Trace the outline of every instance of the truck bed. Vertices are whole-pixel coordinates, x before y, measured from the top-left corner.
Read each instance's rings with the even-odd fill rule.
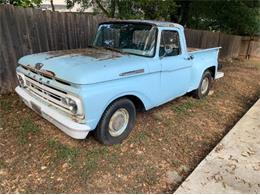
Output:
[[[200,50],[202,49],[189,47],[187,49],[188,52],[191,52]]]
[[[196,48],[188,47],[187,50],[189,53],[206,52],[207,51],[214,50],[218,50],[222,47],[207,48],[206,49]]]

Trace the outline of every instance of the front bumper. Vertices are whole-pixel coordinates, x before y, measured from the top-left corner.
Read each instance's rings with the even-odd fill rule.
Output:
[[[85,139],[91,129],[88,125],[84,124],[81,124],[74,121],[69,117],[62,114],[55,109],[50,107],[36,98],[31,95],[24,89],[18,86],[15,90],[17,93],[22,99],[26,105],[46,119],[60,129],[65,133],[73,138],[78,139]],[[36,107],[37,109],[34,108]]]

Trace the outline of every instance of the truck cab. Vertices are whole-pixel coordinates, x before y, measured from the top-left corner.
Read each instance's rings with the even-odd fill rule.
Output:
[[[195,98],[204,98],[208,93],[214,79],[221,78],[224,74],[218,71],[218,58],[219,48],[213,48],[201,50],[196,49],[191,51],[187,48],[183,27],[176,23],[139,20],[130,20],[126,21],[116,21],[100,23],[93,44],[88,48],[47,52],[25,56],[18,61],[17,74],[19,85],[15,90],[25,103],[29,107],[51,122],[71,137],[78,139],[84,139],[90,131],[94,130],[96,137],[101,143],[109,145],[120,143],[127,137],[134,126],[136,115],[136,110],[140,108],[147,110],[172,100],[189,92],[193,93]]]

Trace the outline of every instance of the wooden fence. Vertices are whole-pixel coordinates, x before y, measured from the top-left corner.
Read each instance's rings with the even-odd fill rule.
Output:
[[[21,57],[28,54],[55,50],[81,48],[87,47],[92,41],[97,28],[98,23],[109,20],[107,18],[100,16],[95,16],[85,13],[77,13],[42,11],[37,9],[29,8],[14,7],[10,5],[1,5],[0,8],[0,94],[11,92],[17,84],[15,70],[17,64],[17,60]],[[223,33],[186,29],[185,31],[188,47],[203,48],[221,46],[220,58],[224,58],[237,57],[241,55],[245,57],[250,56],[260,57],[260,42],[256,40],[249,40],[246,38],[239,36],[223,34]]]
[[[235,58],[240,56],[242,51],[241,50],[241,49],[248,48],[248,43],[250,42],[244,42],[244,45],[242,45],[242,40],[244,40],[243,37],[234,35],[230,35],[218,32],[213,32],[200,30],[186,29],[185,30],[185,34],[187,42],[188,47],[199,48],[221,47],[223,48],[220,51],[220,58]],[[252,55],[248,52],[245,56],[248,55]]]
[[[0,8],[0,94],[11,92],[17,84],[15,69],[17,65],[17,60],[21,57],[28,54],[55,50],[81,48],[87,47],[91,43],[96,31],[98,23],[108,20],[107,18],[100,16],[94,16],[90,14],[82,13],[77,13],[42,11],[37,9],[29,8],[16,7],[9,5],[1,5]]]

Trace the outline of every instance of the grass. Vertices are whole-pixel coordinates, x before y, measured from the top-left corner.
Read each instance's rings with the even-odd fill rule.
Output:
[[[251,61],[247,61],[243,62],[245,63],[245,65],[252,67],[258,68],[259,70],[260,66],[260,61],[258,60],[249,60]]]
[[[58,141],[53,139],[50,139],[48,142],[48,146],[53,149],[54,149],[56,153],[55,157],[55,161],[60,161],[64,160],[72,164],[73,162],[74,164],[75,160],[79,153],[77,149],[75,148],[70,148],[65,145],[64,145]]]
[[[185,113],[190,110],[195,106],[196,102],[195,101],[197,100],[191,99],[187,99],[187,101],[183,103],[177,105],[173,105],[172,108],[172,110],[176,112],[177,114],[181,114]]]
[[[147,184],[152,185],[156,184],[158,180],[157,171],[155,167],[149,166],[147,168],[146,166],[145,172],[145,176],[146,178],[144,179]]]
[[[11,110],[11,106],[12,108],[11,103],[10,101],[5,99],[1,99],[0,102],[0,106],[1,110],[7,111]]]
[[[85,161],[85,169],[88,173],[89,172],[96,169],[98,164],[98,161],[100,157],[100,155],[104,155],[106,153],[104,152],[108,150],[109,149],[105,147],[103,148],[96,148],[93,150],[87,153]]]
[[[20,128],[19,135],[20,142],[24,144],[25,143],[28,141],[28,138],[30,134],[35,134],[40,131],[40,128],[30,119],[25,119],[22,123]]]
[[[141,143],[142,143],[148,140],[149,136],[147,132],[143,130],[144,131],[139,132],[136,138],[136,141],[140,142]]]
[[[99,167],[99,164],[101,160],[105,160],[112,156],[110,156],[108,147],[104,146],[100,147],[102,148],[95,148],[88,152],[87,152],[83,167],[83,168],[80,175],[81,179],[86,180],[86,182],[89,178],[89,174],[90,176],[92,173],[97,171]]]
[[[131,143],[138,144],[142,144],[147,143],[147,140],[148,142],[150,135],[149,137],[149,132],[146,130],[142,130],[138,132],[134,135],[129,136],[129,138],[128,138]]]
[[[0,119],[0,130],[2,130],[4,128],[5,124],[4,120],[1,118]]]
[[[0,159],[0,169],[6,168],[7,165],[6,164],[4,160]]]
[[[174,159],[173,158],[171,162],[172,164],[172,165],[177,167],[181,165],[182,163],[179,159],[175,158]]]
[[[176,106],[176,104],[172,105],[171,109],[178,114],[186,114],[194,108],[200,105],[204,105],[209,101],[208,99],[209,97],[201,99],[200,100],[192,98],[193,97],[188,97],[185,101],[185,102],[177,104]]]

